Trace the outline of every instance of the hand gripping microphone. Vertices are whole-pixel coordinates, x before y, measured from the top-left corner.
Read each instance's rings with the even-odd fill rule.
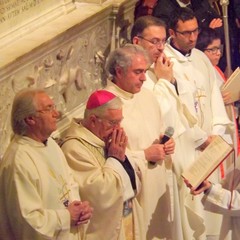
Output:
[[[164,144],[173,136],[174,132],[174,128],[170,126],[168,127],[167,127],[164,133],[164,135],[160,141],[159,140],[159,144]],[[155,162],[150,162],[151,165],[155,165],[157,163]]]
[[[164,144],[173,136],[174,132],[174,128],[170,126],[169,125],[165,131],[164,135],[160,141],[160,144]]]

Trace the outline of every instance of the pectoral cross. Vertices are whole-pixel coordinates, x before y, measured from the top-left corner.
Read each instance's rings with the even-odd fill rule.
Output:
[[[196,93],[195,98],[195,102],[194,104],[196,112],[197,113],[199,117],[198,117],[199,119],[200,125],[201,127],[204,121],[204,115],[202,110],[201,101],[202,98],[206,97],[205,92],[205,91],[199,88],[198,87]]]

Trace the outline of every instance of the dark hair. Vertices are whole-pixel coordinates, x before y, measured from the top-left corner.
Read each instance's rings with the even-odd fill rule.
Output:
[[[198,36],[198,39],[196,44],[196,48],[202,51],[204,51],[207,47],[210,44],[215,40],[220,39],[221,41],[221,37],[219,33],[215,29],[209,28],[204,28],[204,30],[203,28]]]
[[[175,30],[177,29],[177,25],[179,20],[181,20],[183,22],[194,19],[196,17],[194,13],[190,8],[186,7],[180,7],[173,11],[170,16],[173,16],[170,19],[169,24],[169,28]]]
[[[131,42],[135,36],[137,36],[141,35],[143,31],[147,28],[151,26],[157,26],[164,27],[166,30],[166,25],[163,20],[160,19],[152,16],[147,15],[149,16],[143,16],[138,18],[135,22],[132,28],[131,33]]]

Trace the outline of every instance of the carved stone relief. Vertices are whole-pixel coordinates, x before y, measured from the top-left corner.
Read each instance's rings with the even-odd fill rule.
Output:
[[[61,113],[61,117],[59,121],[60,125],[73,115],[73,113],[83,105],[91,92],[102,87],[106,82],[106,78],[104,68],[106,58],[112,48],[112,38],[115,42],[115,47],[119,46],[125,41],[130,24],[133,15],[130,7],[127,7],[128,11],[122,8],[121,13],[116,12],[113,25],[110,15],[101,11],[96,18],[91,20],[86,29],[80,26],[70,33],[67,31],[58,38],[42,46],[20,58],[14,63],[7,66],[6,69],[0,69],[0,157],[1,157],[10,141],[11,136],[10,115],[12,101],[16,92],[26,87],[35,88],[43,88],[53,99],[58,109]]]
[[[1,154],[9,142],[9,137],[11,134],[11,129],[9,125],[10,121],[10,113],[12,101],[15,93],[22,89],[27,87],[38,88],[42,88],[46,90],[54,100],[58,110],[62,113],[61,119],[70,111],[86,101],[88,95],[94,90],[102,87],[103,67],[105,60],[105,55],[104,55],[109,47],[109,38],[107,35],[107,28],[108,24],[104,24],[82,34],[73,40],[49,53],[41,58],[37,59],[29,65],[25,66],[12,74],[3,81],[0,82],[1,86],[0,98],[0,102],[5,104],[0,104],[0,134],[1,138],[0,147]]]
[[[14,94],[12,83],[12,79],[8,79],[10,80],[5,82],[0,82],[0,90],[1,88],[0,95],[0,136],[1,140],[0,145],[0,153],[2,154],[7,147],[8,144],[11,137],[10,115],[12,100],[14,96],[15,92]],[[1,154],[0,156],[1,158]]]
[[[130,35],[134,17],[134,6],[135,6],[134,2],[130,1],[121,6],[115,5],[113,8],[113,12],[112,16],[113,22],[113,34],[112,38],[115,40],[112,43],[111,50],[115,49],[115,48],[124,46],[127,43],[131,43],[131,40]],[[121,19],[121,21],[118,20]]]

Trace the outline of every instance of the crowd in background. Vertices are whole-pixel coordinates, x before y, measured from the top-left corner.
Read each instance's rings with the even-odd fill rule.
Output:
[[[151,15],[163,19],[167,24],[169,21],[169,17],[174,9],[187,5],[192,8],[196,15],[198,19],[201,28],[211,27],[209,24],[213,18],[219,18],[223,19],[222,5],[220,4],[220,0],[182,0],[138,0],[135,6],[134,16],[135,20],[142,16]],[[229,30],[230,47],[231,67],[230,73],[240,66],[240,0],[229,0],[227,7],[228,10],[227,15]],[[227,75],[226,66],[227,68],[226,57],[226,51],[224,43],[225,43],[224,30],[223,25],[219,28],[215,28],[221,38],[222,49],[222,56],[219,61],[218,65],[223,72]],[[237,108],[238,115],[240,114],[240,105],[239,101],[234,104]],[[240,120],[238,116],[237,116],[238,125],[240,125]]]

